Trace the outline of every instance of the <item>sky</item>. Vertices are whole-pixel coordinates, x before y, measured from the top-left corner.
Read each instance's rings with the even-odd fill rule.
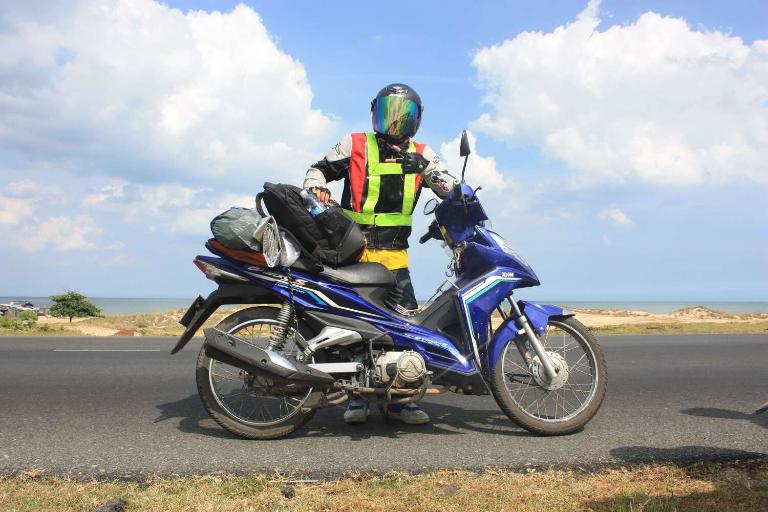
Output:
[[[431,145],[459,175],[458,135],[468,128],[474,152],[468,163],[467,182],[484,187],[480,193],[495,229],[529,261],[541,279],[541,288],[521,291],[521,296],[554,300],[768,301],[768,3],[752,1],[626,1],[414,2],[405,6],[375,2],[81,1],[10,1],[0,7],[0,296],[42,296],[73,289],[95,297],[194,297],[213,288],[192,263],[210,234],[209,219],[231,206],[251,206],[264,181],[300,184],[306,169],[348,132],[370,130],[369,101],[385,84],[404,81],[420,93],[426,108],[417,140]],[[429,220],[419,212],[429,194],[422,194],[409,255],[417,296],[427,298],[443,279],[448,258],[436,242],[416,243]]]

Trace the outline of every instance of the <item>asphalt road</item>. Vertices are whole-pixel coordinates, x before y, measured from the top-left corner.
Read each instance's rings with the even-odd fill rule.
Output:
[[[499,410],[491,397],[466,397],[448,393],[428,400],[423,408],[431,414],[434,423],[424,426],[388,425],[374,412],[366,426],[346,426],[339,407],[319,412],[309,424],[289,438],[275,441],[247,441],[234,438],[208,418],[197,397],[194,379],[194,361],[200,343],[196,341],[175,357],[168,353],[175,340],[163,338],[0,338],[0,473],[38,468],[78,478],[103,477],[139,478],[151,474],[185,474],[221,471],[239,473],[280,472],[309,477],[328,477],[350,472],[419,471],[442,468],[594,467],[601,465],[621,465],[657,460],[743,459],[768,455],[768,414],[753,416],[749,413],[768,398],[768,337],[761,335],[689,335],[685,336],[606,336],[601,340],[607,355],[609,374],[608,395],[601,410],[583,432],[560,438],[538,438],[513,425]]]

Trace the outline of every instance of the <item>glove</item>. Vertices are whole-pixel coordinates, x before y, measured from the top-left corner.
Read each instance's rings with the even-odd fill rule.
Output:
[[[420,154],[416,152],[404,153],[402,160],[402,166],[404,173],[422,173],[429,166],[429,161]]]

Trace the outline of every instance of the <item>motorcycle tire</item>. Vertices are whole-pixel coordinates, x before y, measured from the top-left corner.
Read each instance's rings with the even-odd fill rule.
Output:
[[[268,440],[284,437],[292,433],[307,423],[316,414],[314,409],[307,410],[300,407],[294,413],[278,423],[267,425],[254,425],[240,420],[217,400],[212,388],[210,375],[211,359],[206,354],[203,346],[198,356],[196,367],[196,377],[198,393],[204,407],[212,419],[222,427],[233,434],[244,439],[259,440]],[[274,322],[278,315],[279,309],[267,306],[261,306],[244,309],[231,314],[219,323],[215,328],[236,336],[238,331],[259,321]],[[311,394],[304,401],[311,400]]]
[[[513,421],[530,432],[545,436],[554,436],[570,434],[580,430],[589,422],[599,409],[605,396],[607,380],[607,369],[603,351],[595,337],[587,327],[573,317],[562,319],[550,319],[547,327],[554,327],[581,338],[577,342],[585,348],[585,354],[591,354],[591,364],[596,370],[594,392],[590,395],[589,402],[583,406],[574,416],[560,421],[556,419],[539,417],[527,411],[514,400],[506,386],[504,381],[510,377],[505,374],[503,360],[507,350],[513,350],[518,353],[515,339],[510,340],[501,357],[494,368],[490,385],[492,393],[503,412]],[[557,412],[557,402],[555,402],[555,412]]]

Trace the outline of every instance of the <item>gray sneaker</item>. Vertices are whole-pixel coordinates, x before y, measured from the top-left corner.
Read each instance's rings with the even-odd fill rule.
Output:
[[[390,419],[398,420],[408,424],[412,424],[412,425],[429,423],[430,419],[427,413],[422,410],[415,403],[410,403],[403,406],[388,406],[388,415]]]
[[[361,399],[350,399],[343,417],[345,422],[349,424],[356,424],[365,423],[369,414],[369,405],[367,400]]]

